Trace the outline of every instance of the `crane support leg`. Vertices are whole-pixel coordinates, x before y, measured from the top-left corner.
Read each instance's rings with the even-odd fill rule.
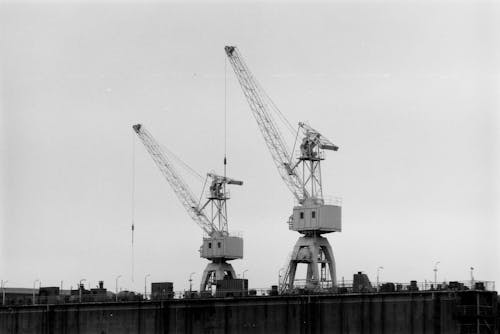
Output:
[[[217,280],[221,280],[225,278],[231,279],[236,278],[236,274],[231,264],[224,261],[215,261],[208,264],[203,273],[200,287],[200,291],[205,291],[210,290],[212,284],[215,284]]]
[[[305,288],[313,290],[318,290],[336,287],[336,273],[335,262],[332,250],[327,238],[317,234],[301,236],[296,243],[289,264],[287,273],[285,273],[284,291],[293,289],[296,285],[296,276],[297,264],[302,263],[307,264],[307,269],[305,281]],[[320,276],[319,265],[327,266],[330,279],[326,281],[326,278]]]
[[[324,255],[328,264],[329,273],[331,278],[333,288],[337,286],[336,273],[336,267],[335,260],[331,246],[326,238],[323,238],[327,241],[321,246]]]

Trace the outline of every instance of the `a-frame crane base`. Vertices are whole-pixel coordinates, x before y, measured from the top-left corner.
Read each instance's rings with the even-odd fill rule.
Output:
[[[282,282],[280,282],[280,289],[281,293],[293,290],[294,288],[303,287],[310,290],[321,290],[336,287],[336,274],[335,261],[331,247],[327,238],[323,237],[316,233],[311,233],[300,237],[296,243],[292,253],[288,267]],[[299,263],[303,263],[307,265],[307,271],[305,283],[299,285],[296,277],[297,267]]]
[[[216,285],[215,284],[217,280],[221,280],[225,278],[231,279],[236,278],[236,274],[231,264],[227,263],[224,259],[215,260],[207,265],[203,273],[200,286],[200,291],[209,291],[212,285]]]

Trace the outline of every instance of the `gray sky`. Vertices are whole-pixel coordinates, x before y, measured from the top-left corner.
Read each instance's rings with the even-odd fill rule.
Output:
[[[29,286],[39,277],[44,285],[74,285],[83,277],[93,285],[102,278],[108,288],[114,289],[114,277],[122,273],[121,287],[142,291],[144,275],[150,273],[153,281],[173,281],[176,290],[185,289],[190,272],[194,272],[197,286],[206,262],[197,255],[203,233],[190,219],[132,131],[131,125],[141,121],[162,143],[201,173],[221,170],[224,147],[224,44],[236,44],[260,83],[291,122],[307,121],[342,148],[328,155],[323,168],[325,194],[343,197],[343,232],[328,235],[336,257],[338,278],[351,279],[354,272],[364,271],[374,280],[377,266],[385,266],[380,279],[389,281],[432,280],[434,262],[440,261],[439,279],[469,280],[469,267],[474,265],[476,279],[500,281],[499,178],[499,4],[491,2],[318,2],[313,4],[246,2],[237,6],[229,3],[120,2],[69,2],[0,3],[0,65],[2,202],[0,276],[11,286]],[[245,259],[232,262],[239,274],[246,268],[251,287],[264,288],[274,284],[298,236],[285,225],[294,200],[280,179],[232,71],[228,63],[228,175],[245,181],[244,187],[233,187],[229,205],[231,230],[245,233]],[[135,281],[131,282],[131,247],[130,242],[132,171],[132,145],[136,144]],[[202,185],[188,179],[197,194]]]

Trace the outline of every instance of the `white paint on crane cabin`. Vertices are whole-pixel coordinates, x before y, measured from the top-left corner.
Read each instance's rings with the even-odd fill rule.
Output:
[[[311,204],[313,205],[303,205],[294,207],[290,229],[296,231],[317,231],[325,233],[332,232],[341,232],[341,206],[331,205]]]
[[[200,257],[210,259],[224,259],[228,260],[233,259],[239,259],[243,258],[243,240],[241,237],[231,236],[221,236],[219,237],[212,237],[203,239],[203,243],[200,249]]]

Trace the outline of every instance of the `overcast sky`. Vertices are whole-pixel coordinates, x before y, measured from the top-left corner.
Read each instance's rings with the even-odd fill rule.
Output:
[[[221,171],[224,148],[224,110],[225,44],[236,44],[262,86],[291,122],[307,121],[340,147],[339,152],[329,152],[322,168],[325,194],[343,198],[343,232],[328,235],[336,258],[339,279],[351,280],[353,272],[365,271],[374,282],[377,266],[384,266],[380,280],[401,282],[432,280],[434,263],[439,260],[439,280],[467,280],[472,265],[477,279],[500,281],[499,177],[499,4],[491,2],[428,2],[406,1],[286,3],[245,2],[237,6],[226,2],[190,3],[160,2],[26,2],[0,3],[1,194],[2,198],[0,276],[10,286],[31,286],[38,277],[44,285],[74,287],[83,277],[93,286],[101,279],[113,290],[115,277],[121,274],[120,288],[143,291],[144,274],[151,274],[152,281],[173,281],[175,290],[187,289],[189,276],[193,271],[197,287],[207,261],[199,257],[202,232],[184,210],[130,127],[142,122],[156,138],[198,172]],[[293,198],[279,176],[229,64],[227,68],[227,105],[228,175],[246,182],[243,187],[231,187],[229,230],[244,232],[245,259],[232,262],[239,275],[244,270],[252,288],[266,288],[275,282],[299,234],[289,230],[286,221],[293,207]],[[132,251],[131,247],[133,144],[135,148],[135,279],[132,283]],[[193,178],[187,178],[195,193],[200,194],[202,184]]]

